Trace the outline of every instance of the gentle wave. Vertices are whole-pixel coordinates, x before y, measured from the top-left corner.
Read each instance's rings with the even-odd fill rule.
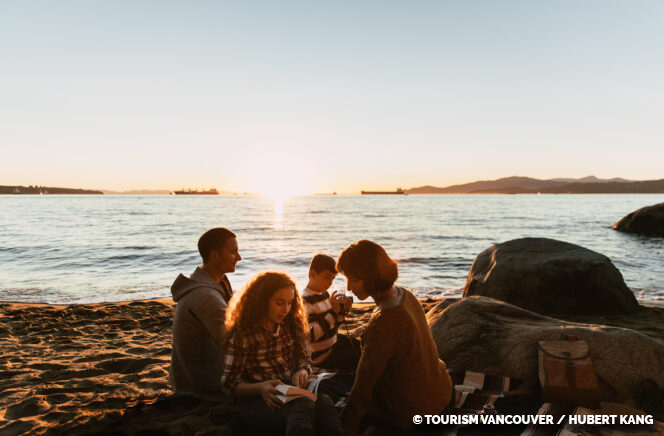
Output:
[[[229,279],[237,290],[261,269],[280,269],[292,274],[300,287],[306,286],[308,265],[314,253],[325,252],[336,258],[349,243],[366,238],[378,241],[399,264],[399,283],[413,289],[421,297],[460,296],[470,267],[475,257],[495,243],[527,236],[554,238],[577,244],[608,256],[621,272],[627,284],[641,300],[664,300],[664,238],[652,238],[616,232],[609,227],[626,214],[643,206],[664,201],[663,195],[511,196],[410,196],[406,199],[387,199],[366,196],[332,197],[316,196],[292,198],[284,201],[279,213],[271,201],[260,197],[231,197],[174,199],[168,196],[106,196],[102,197],[46,196],[31,198],[0,196],[0,300],[57,303],[112,301],[169,297],[171,283],[179,273],[190,274],[201,261],[196,246],[199,235],[208,228],[225,225],[237,234],[243,259]],[[334,281],[334,289],[346,289],[343,276]]]

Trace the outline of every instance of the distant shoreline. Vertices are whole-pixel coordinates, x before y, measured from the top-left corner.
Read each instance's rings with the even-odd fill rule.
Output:
[[[379,194],[386,195],[479,194],[503,194],[507,195],[526,194],[534,195],[549,194],[664,194],[664,179],[635,181],[620,178],[608,179],[601,179],[591,176],[578,179],[538,179],[527,177],[514,176],[493,180],[486,180],[443,187],[439,187],[428,185],[404,189],[399,188],[395,191],[375,190],[362,190],[338,195],[347,195]],[[176,191],[157,189],[136,189],[124,191],[102,190],[93,190],[73,188],[49,187],[33,185],[25,186],[0,186],[0,195],[43,195],[47,194],[128,195],[168,195],[172,193],[193,194],[209,193],[213,191]],[[261,194],[244,192],[243,193],[214,189],[215,195],[228,196],[253,196]],[[320,196],[321,194],[312,193],[307,195],[315,195]]]
[[[664,192],[525,192],[515,193],[493,192],[467,192],[455,193],[443,192],[411,193],[407,195],[363,195],[359,193],[338,194],[333,197],[355,197],[372,198],[396,197],[421,196],[454,196],[467,195],[480,196],[484,195],[523,196],[539,196],[580,195],[643,195],[664,194]],[[27,196],[42,197],[45,195],[56,195],[60,196],[71,195],[89,195],[109,197],[175,197],[179,198],[183,197],[187,198],[194,197],[199,198],[201,197],[206,198],[245,197],[249,198],[264,197],[270,198],[270,195],[252,194],[222,194],[211,196],[176,196],[169,194],[123,194],[117,193],[113,194],[95,193],[53,193],[49,192],[45,194],[33,193],[22,193],[18,194],[4,193],[0,192],[0,197],[8,197]],[[316,194],[298,194],[290,197],[320,197],[325,198],[330,197]]]
[[[7,195],[60,195],[64,194],[75,195],[103,195],[104,193],[99,190],[91,190],[72,188],[51,187],[32,185],[27,186],[17,185],[10,186],[0,185],[0,194]]]

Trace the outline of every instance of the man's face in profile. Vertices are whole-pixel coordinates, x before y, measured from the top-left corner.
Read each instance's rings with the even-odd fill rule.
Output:
[[[239,250],[237,238],[231,238],[226,241],[225,246],[220,250],[213,251],[212,256],[218,270],[224,273],[230,273],[235,271],[236,263],[240,261],[241,257],[239,254]]]

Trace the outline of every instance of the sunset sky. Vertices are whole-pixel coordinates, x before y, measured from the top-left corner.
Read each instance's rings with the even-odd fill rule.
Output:
[[[664,179],[664,3],[660,1],[328,1],[16,1],[0,0],[0,185],[29,184],[122,190],[216,186],[219,190],[302,193],[404,188],[429,184],[438,186],[516,175],[544,178],[585,176]]]

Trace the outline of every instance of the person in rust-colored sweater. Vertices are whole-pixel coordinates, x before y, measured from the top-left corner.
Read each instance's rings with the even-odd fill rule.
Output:
[[[362,336],[362,351],[354,383],[346,406],[340,416],[345,435],[356,435],[360,427],[370,425],[386,434],[404,434],[413,428],[413,415],[442,414],[448,407],[452,399],[453,386],[444,362],[440,360],[422,306],[414,295],[407,289],[394,285],[398,275],[397,265],[379,244],[366,240],[361,240],[347,247],[341,254],[337,262],[337,270],[347,277],[347,287],[362,301],[371,295],[377,305]]]

